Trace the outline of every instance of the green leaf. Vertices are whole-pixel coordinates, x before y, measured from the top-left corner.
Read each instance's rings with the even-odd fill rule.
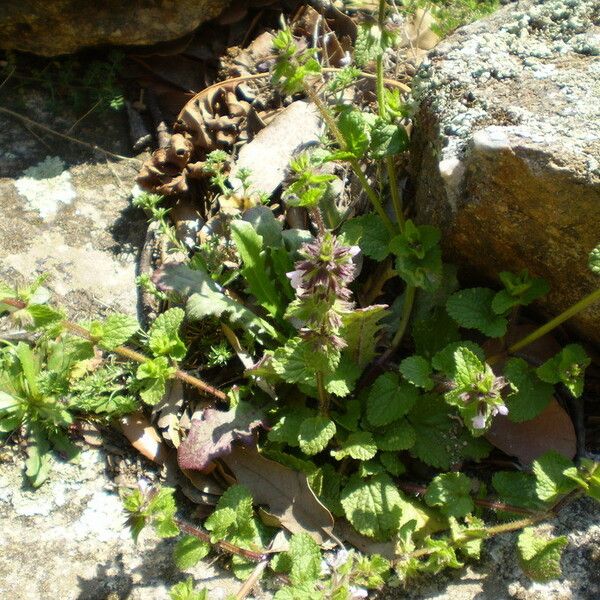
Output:
[[[377,430],[374,434],[374,438],[377,448],[383,451],[387,451],[391,452],[405,450],[413,447],[416,441],[416,433],[414,428],[404,419],[400,419],[381,429]]]
[[[373,440],[372,433],[363,431],[350,434],[346,440],[342,443],[340,449],[330,453],[337,460],[341,460],[348,456],[358,460],[365,461],[374,457],[377,451],[377,447]]]
[[[506,288],[497,293],[494,297],[492,303],[492,308],[496,314],[504,314],[515,306],[523,306],[529,304],[538,298],[548,293],[549,289],[549,285],[547,281],[541,278],[534,278],[530,277],[527,270],[524,270],[519,273],[502,272],[498,275]]]
[[[159,537],[163,538],[176,537],[179,533],[179,529],[174,521],[174,517],[176,510],[173,488],[162,487],[154,494],[143,513],[145,517],[150,517],[156,533]]]
[[[385,469],[392,475],[397,477],[405,472],[406,468],[395,452],[382,452],[379,457],[380,460]]]
[[[521,565],[526,575],[536,581],[543,582],[559,578],[562,573],[560,564],[562,555],[562,551],[568,543],[568,538],[564,536],[553,538],[544,537],[537,534],[534,529],[530,527],[523,530],[519,535],[517,545]]]
[[[404,151],[408,148],[409,139],[406,130],[403,125],[392,124],[379,117],[375,121],[370,131],[370,135],[371,141],[369,151],[373,158],[379,159],[397,154]]]
[[[434,355],[442,350],[449,344],[460,340],[460,333],[457,325],[454,320],[450,318],[445,309],[440,307],[436,307],[431,314],[425,318],[415,318],[412,328],[412,336],[415,343],[415,349],[416,353],[423,356],[427,359],[431,359]],[[453,351],[450,354],[452,357]]]
[[[338,128],[346,144],[346,150],[354,155],[355,158],[359,159],[363,157],[369,146],[369,127],[364,115],[360,110],[346,105],[340,112],[337,122]]]
[[[439,288],[443,278],[443,272],[439,242],[442,234],[438,228],[427,225],[417,226],[411,220],[407,220],[402,233],[394,237],[390,242],[389,249],[397,256],[396,269],[399,275],[410,285],[432,292]]]
[[[300,426],[298,439],[300,448],[302,452],[308,455],[314,455],[325,449],[329,442],[336,432],[336,428],[335,423],[325,416],[317,416],[305,419]]]
[[[211,545],[207,542],[190,535],[186,535],[179,539],[174,548],[174,561],[178,569],[185,570],[194,566],[202,559],[210,553]]]
[[[395,421],[409,412],[419,395],[418,390],[414,386],[404,383],[400,383],[398,375],[391,373],[385,373],[377,378],[370,389],[367,401],[367,417],[370,423],[375,426],[379,426],[386,425]]]
[[[347,351],[342,351],[340,362],[335,372],[325,378],[325,389],[331,394],[341,397],[346,397],[353,391],[356,383],[363,371],[351,360]]]
[[[600,275],[600,244],[599,244],[590,252],[588,260],[588,266],[591,271],[596,275]]]
[[[389,254],[389,249],[388,247],[392,237],[390,232],[379,215],[372,213],[356,217],[345,222],[341,230],[350,245],[358,245],[363,253],[370,258],[379,262],[384,260]]]
[[[508,417],[515,422],[527,421],[536,417],[548,406],[554,391],[553,385],[539,379],[534,370],[524,360],[517,358],[511,358],[507,363],[504,370],[504,375],[517,391],[507,396],[506,403],[509,409]]]
[[[321,554],[319,546],[311,536],[307,533],[292,534],[287,555],[291,561],[290,579],[293,585],[300,585],[304,583],[309,583],[319,579],[321,570]]]
[[[492,478],[492,485],[498,494],[501,501],[512,506],[529,509],[535,511],[540,511],[544,509],[545,503],[539,500],[536,491],[536,479],[532,474],[521,472],[500,471],[495,473]]]
[[[32,325],[36,329],[42,328],[61,321],[65,318],[63,313],[44,304],[30,304],[26,309],[33,321]]]
[[[429,506],[437,506],[444,515],[456,517],[463,517],[472,512],[474,508],[474,503],[471,497],[471,480],[464,473],[454,472],[452,473],[444,473],[436,476],[431,482],[427,488],[424,498]]]
[[[432,368],[428,361],[424,358],[418,355],[414,355],[403,360],[400,365],[399,370],[406,380],[415,386],[423,388],[428,391],[432,389],[434,385],[433,379],[431,378]]]
[[[448,299],[446,307],[449,314],[461,327],[477,329],[489,337],[501,337],[506,333],[507,321],[504,317],[496,315],[492,309],[491,304],[495,294],[493,290],[486,288],[471,288],[456,292]]]
[[[324,600],[325,597],[322,592],[315,588],[315,583],[305,583],[299,586],[286,586],[276,592],[274,596],[274,600]]]
[[[475,559],[479,559],[484,539],[488,536],[485,527],[485,523],[479,518],[470,515],[466,517],[464,525],[458,522],[456,518],[450,516],[449,519],[451,535],[453,541],[456,546],[464,556]]]
[[[455,464],[467,458],[478,460],[488,455],[492,446],[482,438],[474,438],[449,411],[449,407],[440,396],[433,394],[426,394],[420,397],[407,417],[415,432],[416,440],[410,452],[424,462],[439,469],[448,470]]]
[[[209,600],[208,589],[198,590],[194,589],[194,583],[192,577],[189,578],[174,585],[170,588],[169,595],[171,600]]]
[[[149,337],[149,347],[155,356],[169,356],[177,360],[183,359],[187,352],[187,348],[179,336],[179,330],[185,316],[185,312],[180,308],[171,308],[159,315],[152,324],[148,333]]]
[[[315,386],[315,372],[320,371],[324,373],[326,377],[334,373],[338,366],[341,356],[337,348],[317,349],[312,342],[298,337],[289,339],[286,344],[275,351],[272,357],[272,365],[275,372],[285,381],[289,383],[300,383]]]
[[[248,286],[249,291],[255,296],[260,304],[274,317],[283,316],[284,308],[281,303],[281,297],[274,284],[266,258],[266,254],[263,248],[263,239],[249,222],[237,220],[231,223],[231,235],[243,262],[242,274]]]
[[[239,324],[256,335],[261,339],[279,339],[280,335],[271,325],[248,309],[225,294],[215,281],[204,270],[198,269],[193,270],[184,265],[176,264],[162,266],[156,273],[154,278],[161,289],[165,291],[173,290],[184,296],[188,296],[186,307],[186,316],[192,320],[201,320],[210,315],[220,319],[228,316],[232,323]]]
[[[26,468],[26,474],[32,486],[36,488],[42,485],[47,479],[49,475],[51,467],[50,446],[47,436],[40,425],[36,423],[30,423],[28,427],[28,438]]]
[[[90,332],[100,346],[105,349],[111,351],[127,342],[139,329],[139,325],[137,319],[129,315],[121,314],[111,314],[103,322],[95,321],[90,324]]]
[[[591,362],[582,346],[575,344],[569,344],[562,349],[556,356],[550,359],[536,369],[536,373],[541,380],[551,384],[555,384],[560,382],[564,384],[573,396],[577,398],[581,396],[584,386],[584,377],[585,371]]]
[[[377,25],[368,22],[361,24],[358,29],[354,50],[354,59],[357,66],[362,67],[368,63],[375,60],[383,52],[381,31]]]
[[[372,305],[362,309],[355,309],[342,315],[342,325],[339,336],[346,342],[347,346],[344,350],[344,354],[348,355],[354,364],[362,371],[376,357],[376,347],[382,327],[380,321],[387,315],[386,305]]]
[[[388,475],[382,474],[367,480],[352,478],[341,492],[341,501],[346,517],[357,531],[364,535],[378,539],[386,539],[395,533],[400,525],[404,500]]]
[[[435,369],[443,373],[451,379],[455,379],[456,369],[456,363],[454,353],[460,348],[465,348],[475,355],[482,363],[485,359],[485,351],[477,344],[468,340],[461,341],[453,342],[444,347],[444,349],[435,354],[432,360],[432,364]]]
[[[300,427],[303,421],[314,414],[312,411],[303,407],[290,407],[290,410],[282,415],[268,433],[268,439],[273,442],[278,443],[284,443],[293,447],[298,447],[298,439]]]
[[[166,381],[174,376],[175,368],[171,367],[166,357],[163,356],[141,363],[136,372],[136,378],[142,383],[142,388],[140,392],[140,396],[145,403],[152,405],[157,404],[162,398],[165,392],[166,386]]]
[[[571,491],[577,487],[577,483],[562,473],[573,466],[571,461],[562,455],[554,451],[551,451],[538,458],[533,463],[533,470],[536,480],[536,492],[538,497],[542,500],[548,502],[552,502],[556,500],[561,496]]]

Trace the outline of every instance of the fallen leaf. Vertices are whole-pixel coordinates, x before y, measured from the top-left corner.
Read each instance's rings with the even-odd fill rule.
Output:
[[[232,451],[232,444],[237,441],[249,445],[253,440],[253,431],[263,424],[263,415],[255,408],[249,404],[241,402],[233,408],[227,411],[222,411],[210,408],[205,409],[201,414],[201,418],[193,418],[188,436],[180,445],[178,449],[178,458],[179,466],[183,469],[200,471],[207,468],[212,461]]]
[[[256,503],[268,505],[270,513],[278,518],[284,528],[293,533],[309,533],[317,543],[322,544],[331,539],[334,521],[330,512],[323,506],[309,486],[306,475],[263,457],[255,448],[241,447],[234,447],[231,453],[222,459],[234,474],[239,484],[246,486],[250,491]]]
[[[168,450],[157,431],[141,411],[136,411],[120,419],[119,422],[123,433],[135,448],[144,456],[150,460],[157,463],[162,464],[166,461]]]
[[[156,420],[157,425],[162,434],[163,438],[171,442],[176,448],[181,444],[180,433],[180,419],[179,415],[183,406],[183,383],[177,379],[169,381],[164,395],[160,402],[153,407],[153,416]]]
[[[576,433],[572,422],[568,414],[553,397],[549,404],[544,411],[532,420],[517,423],[513,422],[506,416],[498,415],[494,418],[490,429],[485,436],[488,441],[508,455],[517,457],[520,463],[525,466],[530,465],[534,460],[548,451],[553,450],[571,459],[576,455]]]

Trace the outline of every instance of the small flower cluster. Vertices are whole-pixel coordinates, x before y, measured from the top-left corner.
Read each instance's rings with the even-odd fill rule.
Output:
[[[488,374],[479,374],[479,385],[475,385],[473,390],[462,392],[459,396],[460,399],[466,406],[476,402],[476,415],[471,420],[473,429],[481,430],[485,429],[488,423],[488,418],[499,415],[508,415],[508,408],[504,403],[501,394],[502,390],[509,384],[504,377],[494,377],[489,388],[485,391],[481,391],[485,387],[485,380]]]
[[[342,339],[337,335],[342,323],[340,315],[353,307],[351,301],[352,293],[348,286],[356,277],[356,268],[352,259],[359,251],[358,246],[344,246],[330,233],[325,233],[312,242],[304,245],[299,251],[301,259],[295,263],[295,270],[286,274],[296,292],[296,299],[290,314],[300,320],[303,326],[301,330],[302,337],[310,337],[324,346],[330,345],[339,349],[345,345]]]

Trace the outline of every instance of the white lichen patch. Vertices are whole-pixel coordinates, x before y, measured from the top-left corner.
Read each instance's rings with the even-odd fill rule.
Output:
[[[14,182],[19,194],[25,198],[30,209],[38,211],[42,219],[52,219],[56,214],[61,204],[68,205],[74,200],[77,194],[71,182],[71,175],[63,161],[58,157],[47,156],[43,161],[25,170],[23,176]]]

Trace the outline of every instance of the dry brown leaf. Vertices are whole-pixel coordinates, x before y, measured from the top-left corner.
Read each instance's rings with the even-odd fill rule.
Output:
[[[524,422],[514,423],[506,416],[499,415],[494,418],[491,428],[486,434],[486,439],[496,447],[511,456],[515,456],[523,466],[528,466],[537,458],[547,452],[553,450],[570,459],[574,458],[576,451],[576,433],[570,417],[554,397],[544,411],[534,419]]]
[[[180,444],[181,440],[179,431],[180,425],[180,414],[183,404],[183,384],[179,379],[174,379],[169,381],[164,395],[161,401],[154,406],[153,411],[153,416],[156,420],[157,425],[162,434],[163,438],[171,442],[177,448]]]
[[[120,419],[119,422],[123,433],[135,448],[144,456],[150,460],[159,464],[163,464],[167,460],[168,450],[157,431],[141,411],[137,411]]]
[[[250,491],[256,503],[268,505],[270,513],[278,518],[284,528],[293,533],[308,533],[321,545],[331,538],[334,522],[332,515],[321,503],[310,488],[306,476],[274,461],[264,458],[256,449],[234,446],[232,452],[222,459],[236,477],[238,483],[247,487]]]

